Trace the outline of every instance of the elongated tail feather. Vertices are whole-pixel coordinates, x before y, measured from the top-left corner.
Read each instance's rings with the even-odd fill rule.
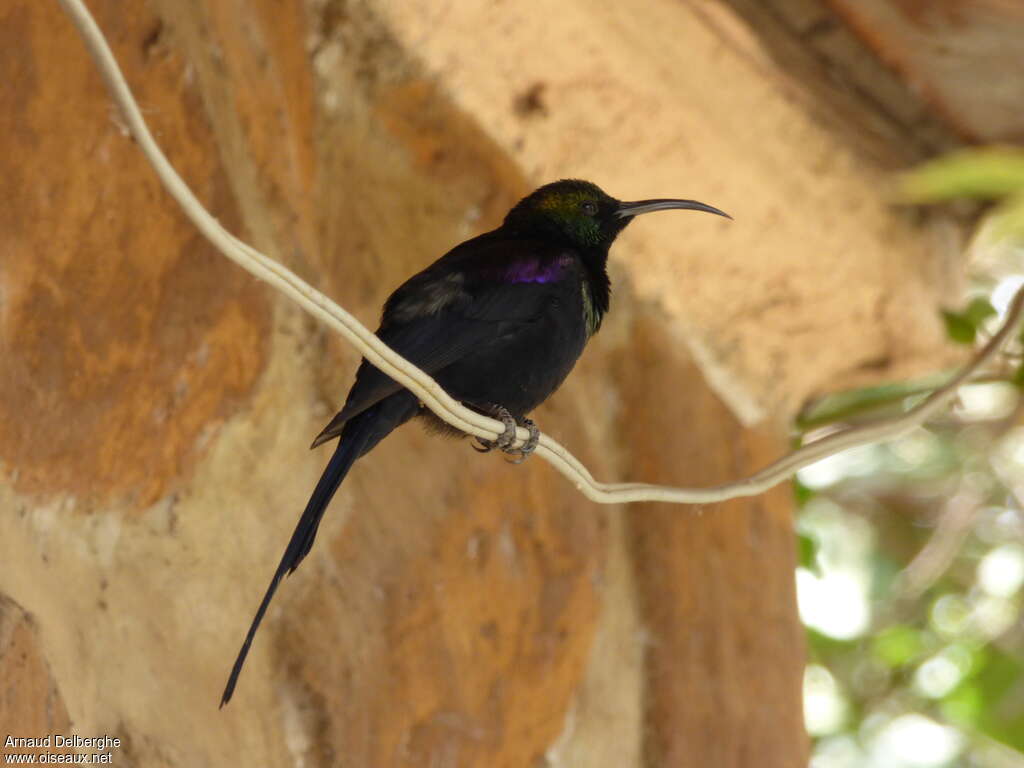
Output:
[[[220,705],[222,707],[230,700],[243,665],[256,632],[271,601],[283,577],[293,572],[311,548],[319,523],[330,500],[361,451],[362,443],[355,440],[343,440],[339,444],[318,483],[297,525],[252,622],[230,674]]]
[[[255,634],[282,579],[294,571],[310,551],[323,515],[329,503],[356,460],[367,452],[395,428],[413,416],[417,410],[417,402],[408,392],[403,391],[354,418],[345,425],[338,445],[314,490],[300,518],[278,566],[254,617],[232,669],[220,703],[222,708],[231,698]]]

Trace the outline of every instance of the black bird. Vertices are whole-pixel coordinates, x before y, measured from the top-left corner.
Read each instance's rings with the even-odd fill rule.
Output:
[[[458,402],[503,420],[506,430],[496,441],[480,441],[483,451],[495,448],[524,457],[535,447],[538,432],[525,415],[551,395],[567,376],[609,308],[610,284],[605,265],[613,241],[636,215],[667,209],[692,209],[730,217],[714,207],[691,200],[666,199],[620,202],[585,180],[563,180],[540,187],[513,207],[499,228],[459,244],[427,268],[407,280],[386,301],[377,335],[387,345],[430,375]],[[422,406],[413,394],[363,359],[343,408],[313,441],[312,448],[335,438],[341,439],[308,502],[254,618],[232,670],[220,706],[229,702],[253,637],[282,578],[294,571],[310,550],[325,509],[354,462],[397,427],[416,416],[425,417],[444,431],[459,434]],[[531,439],[521,449],[512,449],[516,423],[531,429]]]

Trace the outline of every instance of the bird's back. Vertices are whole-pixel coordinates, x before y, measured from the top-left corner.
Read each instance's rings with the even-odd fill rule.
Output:
[[[508,236],[497,230],[466,241],[402,284],[385,303],[378,336],[397,352],[436,378],[447,392],[460,401],[480,407],[498,404],[521,417],[553,393],[573,367],[595,325],[585,270],[573,249],[526,237]],[[344,407],[318,440],[335,435],[346,420],[401,389],[399,385],[364,360]]]

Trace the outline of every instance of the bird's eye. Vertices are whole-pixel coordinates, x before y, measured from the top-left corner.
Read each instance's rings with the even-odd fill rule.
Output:
[[[592,201],[588,200],[581,203],[581,208],[584,213],[590,216],[595,216],[598,212],[598,207],[596,203]]]

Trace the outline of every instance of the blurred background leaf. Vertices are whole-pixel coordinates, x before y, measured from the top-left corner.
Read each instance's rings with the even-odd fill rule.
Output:
[[[809,661],[804,690],[808,728],[815,740],[812,768],[973,766],[977,768],[1024,768],[1024,625],[1020,622],[1024,581],[1024,403],[1024,363],[1010,355],[986,380],[962,387],[958,406],[938,420],[890,443],[847,451],[801,471],[796,481],[800,562],[797,579],[801,615],[808,630]],[[995,202],[980,226],[986,247],[998,251],[999,259],[980,260],[992,271],[972,274],[971,298],[959,309],[941,310],[950,342],[973,346],[984,341],[1024,279],[1024,150],[1003,147],[962,151],[911,170],[898,180],[903,199],[917,203],[973,198]],[[948,372],[927,378],[832,394],[804,407],[794,426],[802,440],[813,439],[818,430],[897,414],[949,378]]]
[[[903,174],[899,179],[899,195],[906,201],[916,203],[931,203],[959,198],[998,199],[1024,192],[1024,150],[1011,147],[988,147],[967,149],[941,157]]]

